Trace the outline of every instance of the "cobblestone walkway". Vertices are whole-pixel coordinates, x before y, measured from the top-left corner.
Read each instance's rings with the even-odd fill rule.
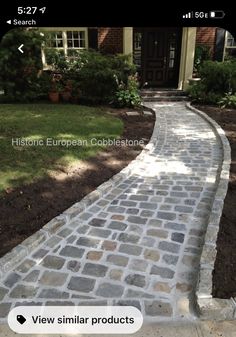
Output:
[[[55,305],[59,303],[70,305],[104,305],[108,304],[133,305],[141,309],[147,319],[163,320],[178,319],[191,319],[192,299],[197,278],[198,266],[207,222],[216,185],[217,171],[222,159],[220,144],[210,125],[198,115],[186,108],[185,103],[177,103],[148,104],[156,113],[156,122],[152,140],[142,154],[122,172],[123,179],[106,184],[107,191],[82,212],[76,211],[79,206],[75,205],[56,220],[64,226],[53,232],[45,228],[40,232],[44,241],[25,258],[21,260],[15,268],[2,275],[0,286],[0,316],[3,320],[13,306],[21,304],[40,305],[40,304]]]

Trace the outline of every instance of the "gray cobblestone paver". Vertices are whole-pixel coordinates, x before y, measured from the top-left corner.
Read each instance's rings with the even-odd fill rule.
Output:
[[[86,197],[90,206],[85,207],[83,201],[74,205],[56,220],[49,223],[45,229],[48,234],[45,240],[25,258],[19,260],[15,268],[8,268],[0,280],[0,318],[6,316],[11,306],[25,302],[58,303],[63,299],[77,306],[83,298],[88,304],[92,301],[113,301],[122,305],[133,302],[146,316],[157,319],[170,319],[182,315],[176,303],[176,293],[179,300],[189,298],[195,286],[201,249],[206,230],[206,226],[216,186],[217,171],[222,159],[222,152],[219,141],[210,125],[198,115],[187,109],[182,102],[167,104],[150,103],[150,107],[156,111],[156,123],[152,138],[145,150],[119,174]]]
[[[134,285],[134,286],[143,288],[144,287],[146,283],[145,280],[145,276],[137,274],[130,274],[132,275],[128,275],[125,279],[125,281],[127,284]]]
[[[103,265],[92,263],[86,263],[82,272],[84,274],[92,276],[100,277],[104,277],[108,269],[108,267]]]
[[[62,273],[51,271],[45,271],[39,281],[40,284],[50,286],[62,286],[65,282],[68,275],[66,273]]]
[[[21,279],[20,275],[14,272],[12,273],[10,273],[7,277],[3,283],[6,287],[10,288],[14,286],[13,285],[17,283],[17,281]]]

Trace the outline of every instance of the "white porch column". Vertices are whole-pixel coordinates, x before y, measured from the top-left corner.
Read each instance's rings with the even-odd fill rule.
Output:
[[[180,65],[179,78],[178,89],[186,89],[188,85],[188,80],[193,77],[192,76],[194,61],[195,48],[196,36],[196,27],[184,27],[183,30],[182,37],[181,52]]]
[[[128,55],[132,55],[133,51],[133,27],[124,27],[123,30],[123,54]]]

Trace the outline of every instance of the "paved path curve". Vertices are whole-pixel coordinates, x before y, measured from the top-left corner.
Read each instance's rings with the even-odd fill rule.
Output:
[[[147,147],[136,160],[129,165],[128,175],[111,187],[109,191],[93,203],[84,211],[80,213],[39,246],[12,270],[5,274],[0,281],[0,316],[3,320],[12,307],[20,303],[56,305],[60,302],[73,305],[108,304],[133,305],[141,309],[147,320],[184,320],[193,318],[193,295],[197,277],[199,260],[208,218],[216,186],[216,178],[222,162],[222,150],[218,138],[207,121],[187,108],[184,103],[149,103],[156,113],[156,121],[153,136]]]

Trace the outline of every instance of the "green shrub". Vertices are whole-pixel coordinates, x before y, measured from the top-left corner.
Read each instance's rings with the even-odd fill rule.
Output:
[[[205,61],[199,71],[202,82],[205,86],[207,92],[213,91],[220,94],[223,94],[227,92],[236,92],[236,62],[229,61],[223,62],[209,61]]]
[[[135,75],[137,70],[136,66],[132,63],[129,61],[131,60],[130,55],[125,55],[117,54],[119,55],[112,56],[111,58],[111,62],[112,70],[113,68],[116,72],[116,75],[119,83],[122,82],[126,84],[127,84],[129,76]]]
[[[209,104],[217,104],[222,97],[222,95],[218,93],[212,92],[214,91],[206,92],[206,89],[203,83],[199,82],[200,83],[193,84],[193,85],[189,87],[187,91],[191,99],[195,102],[199,102]]]
[[[227,93],[236,93],[236,62],[230,61],[225,62],[205,61],[199,69],[199,73],[201,80],[197,83],[189,87],[188,92],[193,101],[197,101],[205,103],[218,104],[220,100],[224,98]]]
[[[97,52],[85,52],[81,54],[81,58],[78,60],[77,64],[79,63],[76,80],[79,82],[82,98],[87,101],[93,103],[105,103],[109,102],[112,98],[116,90],[117,86],[117,75],[115,69],[113,69],[110,57],[101,54]]]
[[[232,95],[233,94],[226,94],[225,97],[221,98],[218,103],[219,103],[220,107],[223,108],[236,108],[236,94]]]
[[[2,87],[4,91],[6,101],[19,101],[21,102],[35,100],[38,96],[40,86],[38,82],[40,70],[42,69],[41,54],[41,46],[43,38],[37,29],[31,30],[27,30],[24,28],[17,28],[17,29],[9,31],[2,39],[0,51],[0,87]],[[24,54],[20,54],[16,48],[16,40],[24,45]]]
[[[128,78],[127,85],[123,82],[120,84],[115,96],[114,104],[118,107],[138,107],[141,103],[141,99],[139,94],[137,77],[135,76],[129,76]]]
[[[118,88],[119,83],[123,82],[123,83],[127,84],[129,76],[135,73],[136,67],[129,62],[129,58],[127,56],[113,55],[104,55],[98,52],[92,51],[82,51],[78,58],[74,60],[72,68],[73,75],[72,73],[73,78],[79,85],[82,100],[89,103],[109,103],[114,100],[115,94]]]
[[[87,103],[108,103],[114,101],[119,84],[122,83],[127,86],[129,76],[135,74],[136,68],[130,62],[130,57],[122,55],[104,55],[98,52],[92,50],[76,51],[65,57],[62,51],[49,48],[47,48],[47,34],[41,34],[37,29],[27,30],[22,28],[8,32],[3,38],[0,53],[0,87],[5,91],[4,101],[14,101],[25,102],[47,97],[49,91],[52,83],[51,78],[54,73],[61,77],[59,83],[61,87],[61,91],[71,91],[71,97],[74,98],[73,102],[80,100]],[[41,53],[42,43],[44,46],[46,61],[50,68],[49,72],[42,71],[42,62]],[[21,41],[24,45],[24,55],[21,55],[16,52],[15,41]],[[135,96],[129,101],[135,101]],[[73,82],[73,86],[67,84]]]
[[[115,94],[118,88],[119,83],[123,83],[127,86],[128,78],[129,76],[135,74],[136,68],[130,61],[130,57],[126,55],[105,55],[93,50],[76,51],[67,58],[58,51],[56,50],[45,49],[47,64],[51,66],[53,70],[62,74],[62,82],[73,81],[73,86],[76,92],[80,90],[80,100],[84,103],[96,104],[97,103],[108,103],[114,100]]]
[[[70,63],[66,58],[63,50],[51,49],[46,49],[45,52],[46,57],[46,61],[47,65],[51,66],[54,71],[59,71],[63,73],[67,72],[69,69],[69,65]]]

